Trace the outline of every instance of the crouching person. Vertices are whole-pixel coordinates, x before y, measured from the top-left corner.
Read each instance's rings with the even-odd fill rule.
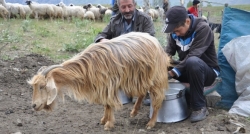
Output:
[[[205,119],[208,114],[208,111],[206,107],[206,100],[203,94],[203,90],[205,86],[210,86],[218,75],[220,70],[218,65],[218,61],[215,49],[214,40],[214,36],[207,22],[201,18],[197,18],[192,15],[188,15],[186,9],[181,6],[174,6],[167,11],[166,16],[166,25],[163,30],[166,33],[170,33],[168,36],[168,43],[165,50],[168,55],[172,57],[177,51],[178,57],[180,62],[172,69],[168,72],[169,76],[181,82],[190,84],[190,91],[189,96],[187,102],[189,102],[190,106],[193,111],[190,117],[191,122],[196,122]]]

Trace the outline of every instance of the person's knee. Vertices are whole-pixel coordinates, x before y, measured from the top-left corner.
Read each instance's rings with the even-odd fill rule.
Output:
[[[198,65],[199,61],[199,58],[195,56],[191,56],[193,57],[189,57],[186,61],[187,68],[188,67],[193,67],[197,65]]]

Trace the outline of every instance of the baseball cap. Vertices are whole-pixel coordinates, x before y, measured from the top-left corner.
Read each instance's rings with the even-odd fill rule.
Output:
[[[164,34],[165,33],[169,33],[172,32],[179,22],[184,21],[188,16],[186,8],[182,6],[174,6],[172,7],[167,11],[166,16],[165,25],[163,29]]]

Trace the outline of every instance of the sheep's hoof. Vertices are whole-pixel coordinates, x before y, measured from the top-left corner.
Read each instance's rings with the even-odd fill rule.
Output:
[[[137,110],[135,110],[133,109],[130,114],[130,117],[135,117],[137,114],[138,113]]]
[[[100,124],[103,125],[106,123],[106,120],[104,116],[101,120]]]
[[[108,120],[104,126],[104,130],[107,131],[111,130],[114,126],[114,124],[109,121]]]
[[[156,125],[154,123],[150,123],[150,122],[146,125],[146,129],[150,129],[154,127]]]
[[[107,127],[104,127],[105,132],[106,131],[109,131],[111,129]]]

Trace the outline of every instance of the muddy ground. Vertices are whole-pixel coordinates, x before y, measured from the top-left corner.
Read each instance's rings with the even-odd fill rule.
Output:
[[[0,134],[9,134],[13,133],[30,134],[89,134],[87,133],[96,134],[102,134],[106,133],[115,134],[138,134],[136,133],[145,134],[182,134],[229,134],[233,132],[237,129],[237,125],[230,123],[232,116],[228,115],[227,111],[220,109],[209,108],[210,115],[205,120],[195,123],[190,123],[189,119],[174,123],[156,123],[156,126],[150,130],[145,129],[145,126],[149,119],[149,106],[142,106],[139,114],[134,118],[130,118],[129,114],[133,104],[131,103],[124,105],[123,109],[115,112],[116,121],[115,128],[110,131],[103,131],[104,126],[99,123],[103,113],[103,107],[100,105],[84,103],[79,103],[67,97],[64,103],[59,101],[57,108],[53,111],[48,113],[44,111],[37,112],[32,109],[31,104],[32,90],[26,81],[33,76],[42,65],[51,65],[55,63],[44,56],[32,54],[22,57],[16,58],[13,60],[0,60]],[[239,117],[235,119],[247,126],[241,129],[242,132],[250,133],[250,122],[248,118]]]

